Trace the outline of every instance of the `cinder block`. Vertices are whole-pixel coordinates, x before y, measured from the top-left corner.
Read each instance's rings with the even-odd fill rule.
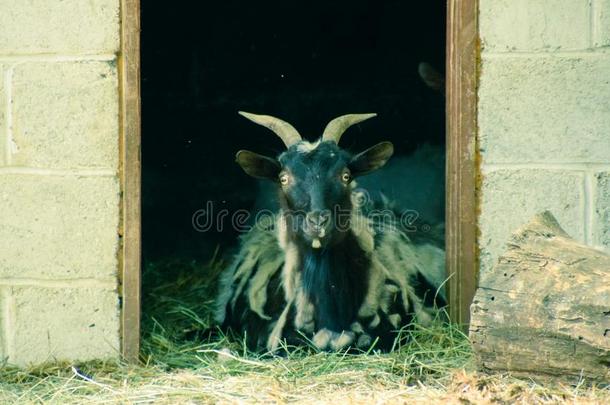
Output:
[[[610,0],[593,0],[593,11],[594,25],[595,29],[593,35],[593,45],[597,47],[610,46]]]
[[[5,72],[4,66],[0,63],[0,167],[6,164],[5,156],[6,158],[7,134],[6,115],[7,111],[5,85]]]
[[[18,65],[14,68],[13,79],[13,138],[17,149],[12,156],[12,165],[46,168],[80,168],[87,167],[116,168],[118,164],[119,122],[118,109],[119,105],[116,61],[43,63],[29,63]]]
[[[480,251],[480,266],[482,274],[487,271],[496,263],[498,256],[505,250],[505,244],[512,233],[525,224],[537,213],[549,209],[569,235],[580,241],[584,241],[584,174],[579,172],[556,170],[522,169],[520,170],[498,170],[484,174],[482,188],[479,243]]]
[[[14,324],[11,331],[14,347],[8,360],[10,364],[24,365],[59,360],[76,360],[83,361],[93,359],[118,358],[120,353],[119,318],[119,299],[116,291],[92,288],[75,289],[71,288],[11,287],[11,297],[14,313]]]
[[[117,178],[105,177],[46,176],[14,174],[0,174],[0,278],[37,278],[42,279],[87,278],[109,279],[116,277],[118,264],[117,258],[119,211],[119,184]]]
[[[480,34],[484,50],[490,52],[525,51],[569,49],[584,49],[589,48],[590,0],[480,0],[479,7]]]
[[[593,244],[610,250],[610,172],[600,172],[595,174],[594,179],[595,183],[594,184],[595,194],[593,198],[594,203],[593,228]]]
[[[38,0],[17,1],[13,0],[0,0],[0,26],[2,30],[0,37],[0,53],[6,54],[17,53],[113,53],[119,50],[119,0],[64,0],[60,1]]]
[[[478,117],[480,146],[484,163],[543,162],[591,162],[610,163],[610,145],[608,134],[610,119],[610,104],[607,99],[610,94],[610,54],[602,53],[578,56],[502,57],[486,57],[483,61],[479,92]]]

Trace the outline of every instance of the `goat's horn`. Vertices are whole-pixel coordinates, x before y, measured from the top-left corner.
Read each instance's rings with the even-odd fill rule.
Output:
[[[278,118],[266,115],[260,115],[239,111],[238,113],[248,119],[271,130],[279,136],[288,148],[292,145],[301,141],[302,137],[294,127],[288,123]]]
[[[366,114],[349,114],[338,117],[330,121],[327,125],[323,133],[322,138],[323,141],[331,140],[338,144],[343,133],[351,126],[358,123],[368,119],[376,116],[376,113],[370,113]]]

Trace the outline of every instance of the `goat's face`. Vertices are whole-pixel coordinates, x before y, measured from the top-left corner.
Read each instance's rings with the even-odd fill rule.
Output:
[[[281,168],[278,176],[280,192],[280,204],[283,210],[287,223],[288,229],[296,233],[303,241],[316,246],[328,243],[332,240],[337,239],[347,227],[347,222],[351,208],[350,199],[350,193],[352,177],[349,166],[350,156],[330,140],[313,145],[305,142],[293,146],[278,158]]]
[[[340,240],[349,226],[351,210],[351,192],[353,179],[383,166],[393,153],[393,145],[388,142],[382,142],[354,156],[337,146],[339,136],[323,136],[321,140],[312,144],[297,138],[293,143],[286,142],[289,148],[276,159],[241,150],[237,155],[237,161],[246,173],[254,177],[269,179],[277,183],[279,191],[279,198],[288,231],[297,239],[317,249]]]

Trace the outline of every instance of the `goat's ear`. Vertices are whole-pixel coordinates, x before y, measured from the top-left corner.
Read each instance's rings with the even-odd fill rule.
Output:
[[[390,158],[394,152],[394,148],[392,142],[381,142],[358,154],[352,158],[348,166],[353,176],[358,176],[367,174],[382,167]]]
[[[421,62],[418,66],[418,72],[420,77],[427,86],[432,89],[441,93],[445,94],[445,77],[431,65],[425,62]]]
[[[281,169],[279,162],[275,159],[261,155],[255,153],[247,150],[240,150],[236,155],[236,161],[247,174],[255,178],[268,179],[277,179]]]

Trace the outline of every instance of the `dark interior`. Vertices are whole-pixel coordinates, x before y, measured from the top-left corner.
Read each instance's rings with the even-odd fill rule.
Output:
[[[246,120],[237,114],[238,110],[277,116],[293,124],[304,137],[315,141],[331,118],[348,113],[377,112],[378,117],[350,129],[343,138],[341,146],[356,152],[383,140],[393,141],[397,154],[407,154],[422,144],[445,145],[444,96],[426,86],[418,75],[418,64],[426,61],[443,73],[445,50],[445,1],[364,0],[295,2],[271,0],[261,2],[226,0],[211,2],[174,1],[169,3],[150,1],[142,3],[143,211],[143,253],[145,263],[169,257],[178,257],[190,260],[208,260],[217,248],[223,253],[236,243],[236,231],[227,225],[223,231],[197,232],[192,225],[192,216],[210,201],[218,209],[236,210],[253,208],[257,183],[244,174],[234,161],[236,150],[247,149],[273,156],[283,150],[283,144],[273,133]]]

